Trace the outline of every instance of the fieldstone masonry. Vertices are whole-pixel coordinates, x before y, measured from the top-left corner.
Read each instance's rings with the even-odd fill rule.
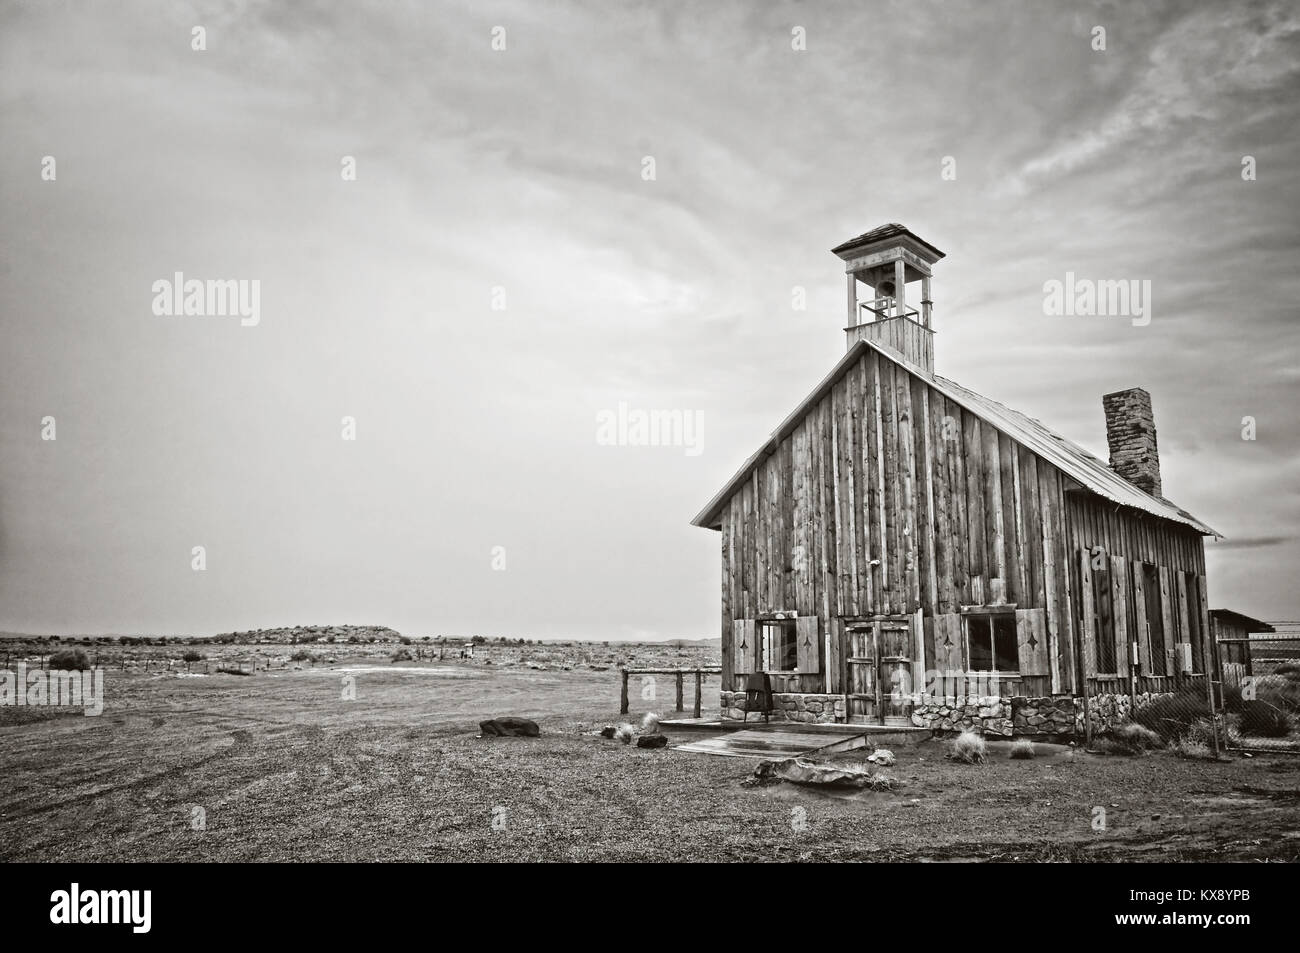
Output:
[[[832,694],[780,693],[774,692],[771,719],[808,723],[843,723],[846,719],[846,702],[843,695]],[[742,720],[745,715],[746,694],[742,692],[732,692],[722,691],[721,696],[722,718],[732,720]]]
[[[1149,494],[1159,497],[1161,493],[1161,480],[1156,436],[1150,394],[1141,387],[1103,395],[1103,408],[1105,416],[1111,470]]]
[[[917,727],[929,728],[935,731],[953,731],[976,730],[983,734],[1011,736],[1013,732],[1012,709],[1009,698],[994,695],[942,696],[922,695],[912,714],[912,724]]]
[[[1071,696],[1047,697],[1007,696],[946,696],[920,695],[911,715],[912,725],[940,732],[978,731],[982,734],[1005,737],[1018,736],[1059,736],[1084,734],[1084,714],[1082,700]],[[773,693],[772,720],[809,723],[843,723],[846,719],[845,696],[831,694]],[[1134,712],[1169,693],[1140,693],[1131,700],[1127,694],[1103,694],[1089,699],[1089,714],[1094,732],[1102,732],[1129,719]],[[746,693],[723,691],[721,695],[722,717],[727,720],[743,720],[745,715]]]

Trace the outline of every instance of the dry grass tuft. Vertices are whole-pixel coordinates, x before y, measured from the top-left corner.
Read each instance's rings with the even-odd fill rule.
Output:
[[[1022,738],[1015,741],[1010,750],[1010,758],[1016,760],[1027,760],[1034,759],[1037,753],[1032,742],[1028,739]]]
[[[987,759],[987,746],[983,736],[973,731],[968,730],[962,732],[953,742],[950,756],[953,760],[969,764],[983,764]]]

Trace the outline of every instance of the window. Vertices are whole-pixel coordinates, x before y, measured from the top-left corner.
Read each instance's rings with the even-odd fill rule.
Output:
[[[1012,612],[967,615],[965,619],[968,645],[968,670],[973,671],[1019,672],[1016,617]]]
[[[762,641],[765,672],[795,672],[798,666],[797,655],[797,625],[795,619],[784,619],[773,621],[764,621],[759,623],[759,629]]]

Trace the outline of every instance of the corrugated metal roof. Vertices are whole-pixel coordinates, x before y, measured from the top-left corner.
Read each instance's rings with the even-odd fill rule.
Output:
[[[906,360],[896,351],[868,340],[860,340],[848,351],[831,372],[778,428],[760,450],[754,454],[691,523],[708,528],[716,525],[723,505],[765,457],[774,452],[782,439],[794,430],[805,415],[869,348],[925,380],[947,397],[1029,449],[1073,479],[1085,489],[1117,504],[1127,506],[1192,527],[1204,535],[1220,536],[1217,532],[1167,499],[1151,496],[1116,474],[1102,461],[1038,421],[944,378],[929,374]]]

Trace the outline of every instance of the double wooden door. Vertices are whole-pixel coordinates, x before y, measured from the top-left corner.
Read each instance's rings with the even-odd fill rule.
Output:
[[[913,687],[912,668],[913,636],[910,620],[885,620],[865,623],[851,623],[848,628],[847,679],[847,720],[851,723],[897,725],[910,725]]]

